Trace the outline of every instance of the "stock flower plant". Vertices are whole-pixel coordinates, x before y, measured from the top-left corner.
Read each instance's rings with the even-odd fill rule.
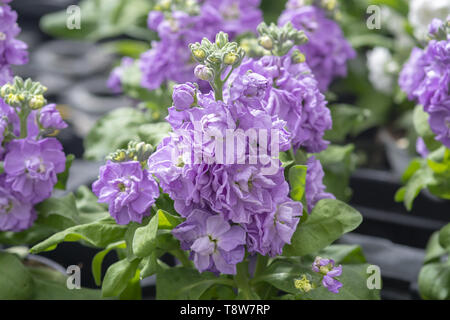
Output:
[[[320,161],[313,155],[327,148],[323,133],[331,128],[332,120],[319,84],[298,46],[307,43],[307,35],[289,23],[280,26],[262,24],[257,28],[262,57],[248,57],[238,43],[229,41],[229,34],[219,31],[212,42],[209,34],[199,42],[195,39],[186,49],[198,66],[190,68],[190,76],[183,75],[185,69],[168,64],[182,78],[172,79],[181,82],[173,87],[173,103],[165,120],[171,126],[168,134],[153,146],[149,141],[131,141],[126,148],[117,150],[109,155],[91,189],[100,203],[107,204],[108,210],[97,220],[74,226],[55,234],[32,248],[35,253],[54,248],[61,242],[81,239],[87,245],[104,248],[93,260],[92,271],[104,297],[139,298],[139,279],[157,274],[157,298],[166,299],[260,299],[326,299],[336,294],[344,299],[351,293],[365,299],[378,299],[378,291],[367,290],[365,277],[361,272],[367,265],[361,262],[349,265],[342,262],[351,249],[344,245],[329,245],[343,234],[356,228],[361,223],[361,214],[326,191],[322,181],[324,173]],[[158,46],[167,40],[180,42],[178,32],[189,33],[199,16],[175,11],[169,18],[162,9],[149,15],[149,24],[158,30],[162,39]],[[237,21],[237,13],[218,26],[235,37],[235,22],[256,30],[252,15]],[[101,266],[104,256],[111,250],[117,251],[120,259],[102,277]],[[161,70],[143,77],[143,81],[157,81],[151,85],[145,84],[150,89],[160,85],[161,77],[172,77]],[[168,266],[161,258],[167,253],[176,257],[176,266]],[[164,51],[165,58],[175,58],[167,47]],[[200,12],[204,12],[213,1],[205,1]],[[243,2],[239,2],[234,8],[243,10]],[[198,286],[203,280],[208,280],[209,286]],[[219,17],[209,12],[208,19]],[[347,281],[356,277],[361,281]]]

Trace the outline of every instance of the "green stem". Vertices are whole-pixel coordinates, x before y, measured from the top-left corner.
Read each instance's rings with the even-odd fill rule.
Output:
[[[257,256],[257,261],[255,269],[254,278],[255,278],[264,272],[264,271],[267,266],[268,260],[269,259],[267,256],[263,256],[259,254]]]
[[[246,300],[250,300],[252,299],[251,288],[249,283],[248,262],[249,261],[244,260],[244,261],[236,265],[237,270],[237,274],[235,276],[235,282],[239,292],[238,294],[242,299]]]
[[[184,267],[192,267],[192,263],[189,259],[184,251],[180,249],[176,249],[169,252],[178,259]]]
[[[215,93],[215,100],[218,101],[223,101],[223,84],[224,84],[221,79],[220,75],[219,75],[215,77],[213,88]]]
[[[22,109],[24,110],[19,113],[20,123],[20,138],[22,139],[26,138],[28,134],[27,132],[28,116],[30,112],[28,109],[24,108]]]

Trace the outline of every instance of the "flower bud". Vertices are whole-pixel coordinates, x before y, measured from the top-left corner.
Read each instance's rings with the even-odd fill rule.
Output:
[[[228,34],[225,33],[221,31],[216,36],[216,46],[217,44],[218,48],[222,48],[229,42],[228,38]]]
[[[200,49],[194,49],[192,52],[193,55],[195,59],[197,59],[199,61],[203,61],[206,57],[206,52],[202,49],[198,48]]]
[[[273,48],[273,42],[271,38],[269,36],[265,35],[259,38],[259,44],[264,48],[267,50],[272,50]]]
[[[32,97],[32,98],[29,102],[29,107],[34,110],[40,109],[41,108],[45,105],[46,101],[43,95],[36,95]]]
[[[178,110],[184,110],[190,108],[194,103],[196,99],[196,91],[197,89],[194,84],[190,83],[185,83],[187,84],[180,84],[175,86],[173,92],[172,99],[173,97],[173,103],[174,107]]]
[[[214,70],[210,68],[203,65],[199,65],[195,68],[194,72],[195,76],[200,79],[202,80],[209,81],[213,80],[214,76]]]
[[[296,64],[305,62],[306,60],[306,58],[304,54],[298,50],[294,50],[292,53],[291,60],[292,58],[292,62]]]
[[[231,65],[235,64],[238,59],[238,57],[236,53],[235,52],[231,52],[226,54],[225,53],[224,59],[224,63],[227,65]]]
[[[313,288],[313,286],[311,282],[307,279],[306,275],[303,275],[301,279],[295,279],[294,282],[294,286],[298,289],[304,292],[308,292],[312,290]]]

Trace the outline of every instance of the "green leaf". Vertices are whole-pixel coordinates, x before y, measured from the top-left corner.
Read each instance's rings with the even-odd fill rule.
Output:
[[[306,180],[307,166],[303,165],[296,165],[292,167],[291,167],[289,171],[289,181],[291,188],[291,190],[290,195],[293,200],[301,202],[303,198],[305,190]]]
[[[414,110],[413,115],[413,121],[414,127],[418,135],[422,137],[428,149],[432,151],[440,147],[440,143],[435,140],[435,134],[433,133],[429,124],[429,114],[424,111],[422,105],[417,105]]]
[[[352,245],[336,244],[325,248],[318,253],[318,256],[329,258],[333,259],[336,264],[362,264],[367,262],[362,250],[362,248],[358,245]]]
[[[354,144],[344,145],[345,146],[331,145],[328,148],[317,155],[317,159],[319,159],[323,167],[324,173],[325,173],[323,181],[327,188],[326,191],[331,193],[336,196],[337,199],[344,201],[348,201],[352,193],[351,189],[349,188],[350,178],[356,167],[356,156],[354,153]]]
[[[140,259],[136,259],[132,261],[127,261],[129,260],[125,259],[117,262],[110,266],[107,271],[105,277],[103,281],[102,292],[102,297],[115,297],[120,295],[124,291],[127,286],[129,281],[135,276]]]
[[[169,123],[165,122],[158,122],[156,123],[148,123],[143,125],[139,127],[138,134],[141,140],[156,146],[162,141],[162,139],[166,137],[171,128]]]
[[[158,214],[155,214],[151,219],[149,223],[145,226],[137,228],[135,232],[132,244],[133,252],[136,256],[143,258],[151,254],[151,253],[156,247],[156,240],[158,228]]]
[[[155,251],[152,252],[152,253],[141,261],[142,266],[140,274],[140,278],[143,279],[152,275],[156,273],[158,269],[158,266],[157,259]]]
[[[30,252],[37,253],[44,251],[50,251],[55,249],[60,242],[67,242],[84,241],[89,245],[104,248],[111,243],[117,242],[124,239],[123,238],[128,227],[126,226],[116,224],[115,220],[109,217],[104,219],[86,224],[75,226],[55,234],[49,238],[30,249]]]
[[[379,300],[379,290],[369,290],[367,287],[367,279],[369,275],[367,271],[368,264],[343,264],[343,274],[336,278],[344,284],[338,294],[331,293],[325,288],[321,286],[303,295],[300,290],[294,287],[294,283],[295,279],[299,278],[304,274],[310,275],[314,283],[320,283],[321,278],[318,273],[312,272],[310,264],[301,264],[299,260],[277,260],[269,266],[264,274],[252,281],[256,283],[263,281],[269,283],[278,289],[291,294],[297,295],[301,294],[303,299],[324,300]]]
[[[450,300],[450,265],[447,263],[442,263],[436,262],[434,263],[430,263],[423,266],[419,274],[418,282],[419,288],[420,293],[423,299],[432,300]]]
[[[207,272],[200,273],[196,270],[188,268],[178,268],[178,267],[158,271],[157,276],[157,299],[168,300],[176,299],[177,300],[196,300],[200,298],[206,290],[215,284],[229,284],[234,281],[215,276],[213,273]]]
[[[317,251],[332,243],[344,234],[354,230],[359,226],[362,221],[362,217],[360,213],[346,204],[338,200],[328,199],[323,199],[317,203],[305,222],[300,223],[291,240],[291,244],[284,247],[283,254],[289,256],[303,256]]]
[[[420,191],[425,188],[429,185],[435,182],[432,171],[427,167],[423,168],[416,171],[407,182],[405,187],[404,196],[404,204],[409,212],[412,208],[413,202],[415,198],[419,195]]]
[[[28,267],[28,270],[32,276],[33,280],[33,294],[32,299],[35,300],[96,300],[101,299],[101,295],[100,290],[96,290],[83,288],[71,290],[67,288],[67,277],[59,272],[48,268],[38,267]]]
[[[140,140],[138,133],[141,125],[149,121],[148,117],[142,111],[131,108],[119,108],[109,113],[98,121],[94,127],[89,133],[84,141],[85,151],[85,158],[91,160],[103,160],[109,154],[117,149],[126,148],[130,140]]]
[[[18,258],[18,257],[12,254],[0,251],[0,264],[1,268],[0,277],[0,300],[22,300],[31,298],[33,291],[33,280],[29,272]]]
[[[329,300],[380,300],[380,290],[374,289],[368,289],[367,282],[370,275],[367,271],[370,264],[344,264],[342,275],[337,278],[343,285],[338,294],[330,293],[324,286],[311,291],[307,294],[309,299],[320,300],[320,299]]]
[[[178,225],[184,221],[181,217],[173,215],[161,209],[157,211],[158,219],[158,229],[170,229],[170,230],[174,228]]]
[[[54,187],[56,189],[64,190],[66,189],[67,181],[68,181],[70,168],[75,157],[73,154],[70,154],[66,156],[66,160],[65,171],[57,175],[57,182]]]
[[[141,271],[137,270],[134,276],[129,280],[127,285],[123,292],[120,295],[120,299],[123,300],[141,300],[142,298],[142,292],[140,284],[140,272]]]
[[[62,198],[50,198],[37,205],[36,208],[39,217],[39,221],[44,224],[57,230],[63,230],[78,224],[80,223],[79,215],[74,195],[70,193]]]
[[[450,251],[450,223],[449,223],[440,230],[439,235],[439,244],[445,249],[449,251]]]
[[[102,264],[105,257],[110,251],[114,249],[119,248],[125,249],[126,247],[125,241],[121,241],[114,243],[110,244],[103,250],[97,253],[94,257],[92,261],[92,272],[94,279],[95,282],[97,286],[100,286],[102,281],[101,280]]]
[[[334,104],[329,107],[333,121],[333,128],[325,133],[324,139],[334,142],[344,142],[346,137],[349,135],[354,136],[358,135],[361,131],[365,128],[367,119],[369,118],[371,114],[370,110],[351,105],[345,104]]]
[[[426,253],[424,261],[425,265],[427,263],[434,262],[438,262],[443,255],[446,254],[446,250],[440,245],[439,240],[439,235],[440,233],[441,232],[437,231],[432,234],[427,244],[426,251]]]

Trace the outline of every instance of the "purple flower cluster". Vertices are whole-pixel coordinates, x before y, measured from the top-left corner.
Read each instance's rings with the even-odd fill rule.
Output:
[[[148,171],[143,169],[141,163],[137,161],[116,162],[108,161],[100,170],[100,176],[98,180],[93,183],[92,190],[97,197],[99,202],[109,204],[109,211],[112,217],[116,220],[118,224],[124,225],[130,223],[131,221],[141,223],[143,218],[151,213],[150,209],[159,195],[159,189],[158,185]]]
[[[277,22],[281,27],[290,21],[296,29],[303,30],[308,38],[308,42],[298,48],[305,54],[307,62],[319,83],[319,87],[322,92],[326,91],[334,78],[346,76],[347,72],[347,60],[352,59],[356,57],[356,53],[345,38],[341,29],[336,22],[326,17],[325,9],[310,5],[304,5],[302,1],[294,0],[289,0],[286,9],[282,14]]]
[[[231,274],[236,272],[235,265],[244,258],[244,244],[250,253],[258,252],[263,255],[273,255],[281,254],[283,246],[290,241],[303,210],[301,203],[289,199],[289,187],[278,159],[271,158],[272,152],[285,151],[290,148],[291,136],[284,128],[286,123],[269,112],[263,98],[269,89],[268,80],[263,75],[252,73],[236,79],[225,102],[215,100],[212,92],[204,94],[194,85],[190,83],[176,86],[173,94],[174,106],[170,108],[167,120],[173,128],[171,135],[162,141],[155,153],[149,157],[148,170],[158,178],[162,190],[174,200],[175,210],[187,220],[172,231],[174,236],[181,241],[183,249],[191,251],[191,256],[198,269]],[[269,135],[264,144],[267,153],[261,152],[262,141],[257,138],[263,129]],[[228,142],[237,139],[237,145],[229,153]],[[253,137],[252,130],[256,133]]]
[[[264,90],[261,98],[267,102],[266,107],[270,114],[278,117],[282,120],[286,121],[288,131],[291,133],[291,144],[294,149],[304,148],[308,152],[315,153],[324,150],[329,143],[323,139],[324,132],[332,128],[332,121],[330,112],[326,105],[327,103],[324,96],[319,90],[317,81],[306,63],[294,63],[290,55],[281,57],[275,56],[264,56],[258,60],[250,59],[246,59],[242,65],[230,78],[233,90],[237,89],[236,87],[248,72],[254,72],[266,78],[269,82],[268,90]],[[245,77],[252,77],[251,73]],[[229,99],[233,99],[232,95]]]
[[[17,23],[17,13],[11,9],[9,5],[5,4],[11,1],[2,0],[0,3],[0,86],[11,80],[13,76],[10,65],[21,65],[27,63],[28,60],[27,45],[23,42],[14,38],[20,33],[20,29]]]
[[[326,288],[333,293],[339,293],[339,289],[343,286],[341,282],[334,278],[342,275],[342,265],[335,266],[335,261],[331,259],[325,259],[317,256],[312,266],[312,271],[319,273],[323,276],[322,281],[322,285]]]
[[[50,197],[54,186],[57,181],[57,174],[65,170],[66,157],[58,140],[54,138],[38,138],[39,127],[44,128],[61,129],[67,126],[62,120],[54,105],[45,106],[39,113],[35,111],[31,112],[28,118],[28,135],[23,138],[17,138],[20,134],[19,118],[12,107],[0,101],[0,161],[4,161],[4,173],[0,175],[0,193],[2,197],[0,204],[0,231],[19,231],[29,228],[37,216],[32,206]]]
[[[151,11],[148,18],[148,25],[150,29],[157,31],[160,40],[152,42],[152,49],[142,54],[139,62],[142,75],[142,86],[150,90],[158,89],[164,81],[183,83],[196,80],[193,75],[194,64],[191,59],[191,52],[187,49],[189,44],[199,41],[204,37],[212,40],[219,31],[229,32],[230,38],[234,38],[237,34],[247,32],[255,32],[257,26],[262,20],[262,13],[258,8],[260,0],[206,0],[189,2],[192,12],[182,11],[174,6],[165,11]],[[209,86],[206,82],[198,81],[201,86],[208,90]]]
[[[442,142],[445,146],[450,147],[450,89],[449,85],[450,81],[450,35],[446,34],[446,39],[440,40],[436,39],[430,41],[425,49],[414,48],[409,59],[402,69],[399,79],[399,86],[407,93],[409,100],[414,100],[421,104],[429,115],[429,122],[431,129],[436,134],[436,140]],[[430,27],[430,32],[436,32],[436,21],[434,21]],[[440,25],[444,25],[441,21]]]

